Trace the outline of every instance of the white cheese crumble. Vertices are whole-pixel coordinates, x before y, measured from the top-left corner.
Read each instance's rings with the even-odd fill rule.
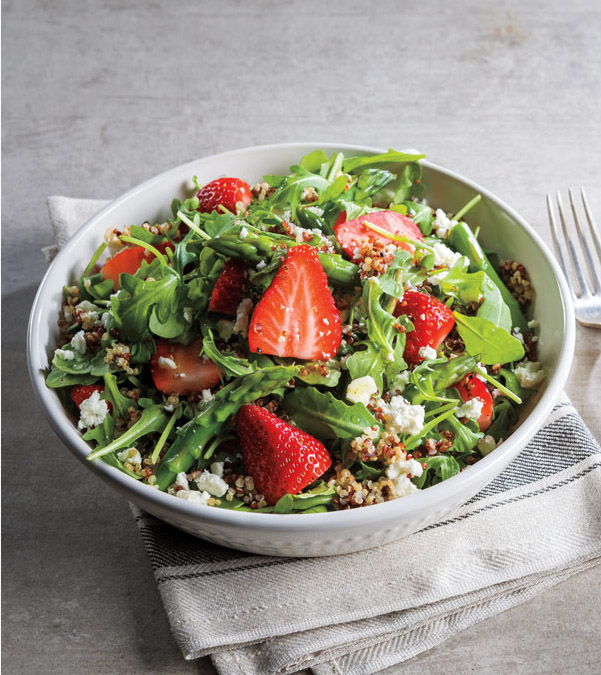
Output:
[[[200,491],[205,491],[214,496],[219,497],[223,496],[227,491],[229,486],[222,478],[215,474],[205,470],[195,481]]]
[[[179,498],[201,506],[208,506],[208,501],[212,496],[207,492],[200,492],[196,490],[190,490],[182,489],[175,492],[175,496]]]
[[[253,305],[251,298],[244,298],[240,303],[236,311],[236,321],[232,332],[239,333],[245,338],[248,334],[248,328],[250,315]]]
[[[367,375],[351,381],[348,386],[346,392],[346,399],[354,403],[360,402],[367,405],[371,396],[377,394],[378,390],[377,386],[374,380],[371,376]]]
[[[527,327],[533,330],[534,330],[538,329],[540,324],[539,323],[537,320],[530,320],[527,325],[529,326]]]
[[[512,330],[512,334],[515,338],[519,340],[519,341],[523,346],[524,342],[524,338],[519,327],[514,327]]]
[[[162,357],[162,356],[158,358],[158,363],[159,367],[165,369],[176,370],[177,366],[176,362],[172,359],[168,357]]]
[[[69,350],[57,349],[55,351],[55,355],[63,360],[68,361],[72,360],[74,359],[74,355],[73,351]]]
[[[183,312],[183,316],[187,323],[192,324],[193,320],[193,314],[191,309],[189,308],[184,308]]]
[[[382,411],[388,419],[385,424],[387,431],[398,435],[403,434],[409,434],[413,435],[417,434],[422,430],[424,422],[425,410],[423,406],[419,405],[412,405],[401,396],[392,396],[389,403],[379,400],[378,407],[382,407]]]
[[[434,267],[442,266],[452,268],[457,261],[463,256],[459,253],[455,252],[445,245],[441,243],[437,243],[433,245],[434,263]]]
[[[189,490],[189,484],[187,478],[187,476],[185,472],[179,472],[176,476],[176,478],[174,484],[178,487],[180,487],[185,490]]]
[[[211,462],[210,468],[211,472],[221,478],[223,477],[224,471],[224,462],[222,461],[217,461],[212,463]]]
[[[247,237],[249,233],[248,229],[246,227],[242,227],[240,231],[239,236],[242,240],[243,239]]]
[[[483,438],[479,439],[477,445],[479,449],[483,456],[487,455],[494,450],[497,446],[495,439],[490,435],[485,435]]]
[[[480,417],[484,404],[484,400],[474,397],[466,402],[462,405],[457,407],[454,414],[459,418],[466,418],[476,420]]]
[[[424,346],[419,349],[419,356],[426,360],[433,359],[437,359],[437,351],[429,346]]]
[[[417,491],[418,489],[411,481],[410,476],[418,477],[422,475],[423,469],[420,463],[413,459],[400,459],[390,464],[386,469],[386,476],[392,481],[394,494],[395,498],[404,497]]]
[[[538,362],[527,361],[523,361],[517,365],[514,371],[519,384],[524,388],[529,389],[534,388],[544,380],[545,374],[542,364]]]
[[[85,354],[87,349],[84,330],[80,330],[72,337],[70,345],[73,349],[81,354]]]
[[[87,428],[88,429],[102,424],[108,413],[108,405],[106,401],[100,398],[100,392],[96,389],[90,397],[86,399],[79,405],[80,415],[80,419],[78,422],[78,428],[81,429]]]
[[[109,318],[109,312],[105,312],[101,315],[100,320],[100,325],[106,330],[107,326]]]
[[[444,239],[448,237],[450,230],[458,221],[449,219],[445,212],[441,209],[437,209],[435,213],[435,217],[432,224],[433,225],[433,229],[436,235],[441,238]]]
[[[410,374],[411,374],[409,370],[405,370],[405,371],[398,373],[394,379],[392,383],[391,390],[398,390],[403,391],[405,387],[408,383],[410,378]]]
[[[231,338],[233,334],[234,330],[234,322],[224,319],[219,319],[216,323],[217,332],[221,340],[228,342]]]
[[[98,312],[99,307],[92,303],[86,300],[83,300],[75,306],[75,310],[80,310],[83,312]]]
[[[120,461],[124,463],[127,462],[133,465],[142,465],[142,458],[138,450],[134,447],[131,447],[117,453],[117,456]]]
[[[257,271],[260,271],[265,268],[267,264],[266,261],[262,260],[257,263],[256,268]]]
[[[210,401],[213,397],[213,395],[210,389],[203,389],[202,392],[202,399],[205,403]]]

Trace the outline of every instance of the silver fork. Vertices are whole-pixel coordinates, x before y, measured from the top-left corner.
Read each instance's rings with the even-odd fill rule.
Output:
[[[574,244],[574,238],[570,234],[560,193],[556,194],[557,206],[564,241],[578,285],[574,285],[574,280],[568,269],[559,240],[560,236],[553,210],[551,195],[547,195],[547,204],[553,241],[559,262],[566,278],[573,298],[577,320],[582,324],[595,327],[601,327],[601,240],[592,216],[584,190],[580,188],[582,207],[588,223],[588,238],[582,225],[575,203],[574,195],[571,188],[568,192],[573,219],[579,245],[577,250]],[[589,245],[589,240],[593,242],[593,246]]]

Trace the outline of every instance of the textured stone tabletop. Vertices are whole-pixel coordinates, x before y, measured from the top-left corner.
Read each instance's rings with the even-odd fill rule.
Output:
[[[39,249],[52,242],[44,200],[51,194],[105,198],[113,197],[156,173],[193,158],[248,145],[295,140],[321,140],[424,149],[433,161],[457,170],[491,189],[526,217],[543,237],[549,238],[543,195],[549,190],[585,185],[596,215],[601,219],[601,80],[601,5],[595,0],[540,2],[431,1],[403,3],[392,0],[335,2],[103,0],[3,0],[3,202],[3,548],[3,662],[7,673],[212,673],[209,661],[184,662],[172,639],[145,553],[126,503],[72,458],[47,425],[28,385],[24,349],[27,315],[46,265]],[[518,607],[478,625],[390,672],[419,673],[592,673],[601,671],[600,568],[594,568]],[[579,327],[575,362],[568,392],[596,437],[601,437],[601,332]]]

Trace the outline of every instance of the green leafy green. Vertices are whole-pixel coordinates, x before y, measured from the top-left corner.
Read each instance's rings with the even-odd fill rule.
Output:
[[[523,358],[525,353],[523,345],[505,330],[496,326],[487,319],[476,316],[467,316],[455,311],[454,314],[458,332],[464,342],[467,353],[473,356],[478,356],[482,364],[489,365],[517,361]]]
[[[343,165],[343,171],[347,173],[355,171],[356,169],[377,164],[386,164],[399,163],[416,162],[421,159],[425,159],[425,155],[404,153],[390,149],[385,153],[373,155],[350,157],[344,160]]]
[[[330,392],[323,393],[312,387],[297,388],[285,396],[283,402],[283,407],[299,427],[306,432],[322,440],[337,439],[351,439],[361,435],[366,428],[374,426],[379,428],[380,424],[361,402],[349,405],[338,399]]]

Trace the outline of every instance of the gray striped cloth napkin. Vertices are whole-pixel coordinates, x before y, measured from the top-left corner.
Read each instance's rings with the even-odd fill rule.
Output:
[[[536,594],[599,562],[601,555],[601,449],[567,399],[559,402],[539,433],[497,479],[443,521],[388,546],[337,557],[314,559],[264,557],[227,549],[189,536],[132,506],[174,634],[187,660],[209,654],[217,670],[224,675],[270,675],[310,669],[317,675],[367,675],[406,660],[438,644],[463,629],[525,601]],[[62,197],[48,200],[58,242],[66,241],[90,213],[91,203]]]

